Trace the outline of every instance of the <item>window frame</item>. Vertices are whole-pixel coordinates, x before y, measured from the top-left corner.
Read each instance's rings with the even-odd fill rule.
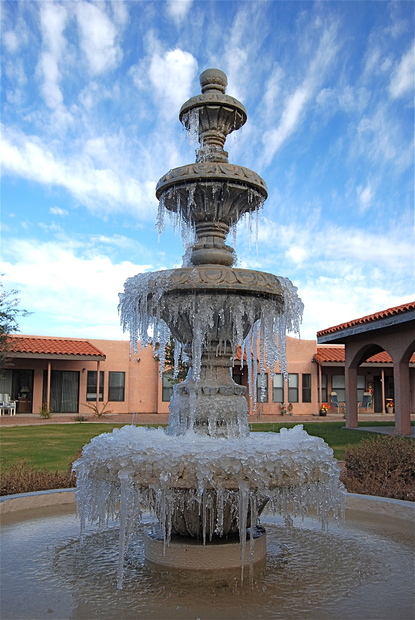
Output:
[[[173,378],[173,373],[170,371],[164,371],[161,378],[162,384],[162,402],[170,402],[171,398],[173,394],[173,387],[176,382]]]
[[[283,373],[275,373],[273,377],[273,393],[272,397],[274,403],[278,403],[280,404],[284,403],[284,378]],[[275,385],[280,382],[282,385]],[[280,398],[277,396],[280,395]]]
[[[108,371],[108,402],[125,402],[125,377],[126,373],[123,371]],[[112,381],[116,376],[122,377],[122,381],[121,384],[113,385]],[[119,397],[115,397],[114,391],[120,390]]]
[[[96,399],[97,393],[97,370],[87,370],[86,395],[86,402],[96,402],[97,398]],[[104,371],[100,370],[99,401],[100,402],[104,402]],[[95,374],[95,383],[88,381]]]
[[[288,403],[299,403],[299,377],[298,373],[288,373]],[[295,378],[296,385],[291,385]]]
[[[312,401],[312,377],[311,373],[302,373],[302,402],[305,403],[311,403]],[[306,385],[307,381],[308,380],[309,385]]]

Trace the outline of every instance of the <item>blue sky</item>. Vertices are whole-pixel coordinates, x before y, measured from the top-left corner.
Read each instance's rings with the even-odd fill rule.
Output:
[[[238,228],[236,248],[240,266],[268,271],[292,279],[305,305],[301,337],[314,339],[316,331],[414,299],[414,6],[412,1],[201,1],[5,1],[1,2],[2,50],[2,259],[0,267],[6,289],[18,288],[22,307],[34,313],[20,321],[21,333],[89,338],[123,338],[117,313],[118,295],[126,279],[140,272],[180,266],[183,253],[182,241],[169,224],[159,239],[155,226],[157,211],[155,184],[168,169],[194,161],[194,149],[177,119],[180,105],[200,90],[198,76],[206,68],[217,67],[228,73],[228,92],[246,106],[249,119],[243,128],[229,137],[226,144],[230,161],[256,170],[268,184],[269,196],[258,219],[257,244],[243,221]]]

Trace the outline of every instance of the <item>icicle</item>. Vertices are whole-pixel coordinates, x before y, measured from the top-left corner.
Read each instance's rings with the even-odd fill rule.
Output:
[[[241,548],[241,582],[243,585],[244,577],[244,571],[245,559],[246,547],[247,527],[247,523],[249,500],[249,492],[246,484],[242,480],[239,484],[239,504],[238,508],[239,514],[239,521],[238,525]]]

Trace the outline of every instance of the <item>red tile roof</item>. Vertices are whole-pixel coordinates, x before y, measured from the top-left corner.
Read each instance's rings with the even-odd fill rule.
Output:
[[[373,322],[377,320],[400,314],[415,309],[415,301],[394,307],[360,318],[322,330],[317,332],[317,337],[332,334],[350,327],[367,323]]]
[[[15,353],[49,355],[88,356],[93,357],[100,357],[104,359],[106,355],[86,340],[78,340],[54,338],[47,338],[13,335],[9,337],[9,349],[11,353]]]
[[[342,347],[317,347],[317,352],[314,356],[314,360],[319,363],[329,362],[330,363],[337,363],[335,362],[345,363],[345,349]]]
[[[314,356],[314,360],[320,364],[327,363],[345,363],[345,351],[344,347],[317,347],[317,352]],[[365,361],[369,363],[392,363],[392,360],[390,356],[385,350],[372,356]],[[413,354],[410,359],[410,363],[415,363],[415,354]]]

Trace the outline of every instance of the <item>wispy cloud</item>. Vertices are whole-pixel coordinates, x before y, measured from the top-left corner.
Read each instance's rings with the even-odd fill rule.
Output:
[[[389,88],[392,98],[398,98],[407,95],[412,95],[412,100],[411,102],[413,105],[415,69],[415,45],[412,45],[410,49],[403,55],[399,64],[396,68],[392,76]]]
[[[118,211],[128,209],[137,217],[146,219],[155,215],[155,207],[154,192],[155,180],[146,180],[141,183],[136,179],[122,174],[118,175],[114,169],[95,167],[89,157],[80,155],[73,159],[69,157],[64,158],[55,153],[39,139],[34,137],[28,137],[21,133],[3,128],[2,153],[2,165],[3,171],[13,175],[47,185],[61,186],[69,191],[76,198],[93,211],[98,211],[103,208]]]
[[[59,65],[65,50],[65,39],[63,33],[66,25],[67,17],[67,12],[64,6],[51,3],[43,3],[40,10],[40,16],[43,45],[43,50],[40,56],[38,66],[38,71],[42,81],[42,93],[48,107],[52,109],[56,109],[63,105],[63,97],[60,85],[61,75]]]
[[[80,42],[81,48],[84,53],[87,65],[89,70],[92,75],[97,75],[112,70],[117,67],[123,56],[122,49],[117,43],[117,31],[113,23],[109,18],[103,9],[103,5],[99,5],[81,1],[76,3],[75,7],[76,15],[80,33]]]
[[[10,240],[1,268],[6,282],[10,282],[18,289],[22,307],[33,312],[32,316],[21,320],[20,329],[25,332],[39,334],[48,333],[51,325],[61,325],[59,335],[94,337],[106,332],[106,338],[121,338],[122,334],[117,316],[118,294],[123,291],[124,281],[131,275],[149,269],[150,265],[134,264],[128,261],[113,263],[109,257],[91,248],[85,254],[85,249],[72,241],[60,243],[54,241],[42,243],[34,239],[21,240],[16,238]]]
[[[169,16],[178,24],[182,23],[187,16],[193,4],[193,0],[167,0],[166,5],[166,11]]]
[[[263,158],[263,164],[268,165],[282,145],[297,129],[306,114],[307,105],[317,93],[327,72],[336,56],[338,49],[336,38],[337,29],[335,24],[330,24],[319,29],[319,42],[306,70],[306,73],[301,82],[292,91],[286,93],[278,125],[265,132],[263,136],[264,153]],[[267,89],[264,99],[273,98],[273,93],[268,94],[268,91],[274,91],[281,78],[278,70],[267,84]]]
[[[138,88],[148,90],[154,101],[157,101],[157,110],[164,119],[171,119],[175,117],[181,105],[191,94],[191,85],[197,72],[198,65],[197,61],[192,54],[179,48],[163,51],[158,44],[157,49],[152,52],[149,58],[145,59],[141,64],[132,68],[133,79]]]
[[[51,207],[49,211],[52,215],[55,215],[64,216],[68,215],[68,211],[67,210],[60,207]]]

